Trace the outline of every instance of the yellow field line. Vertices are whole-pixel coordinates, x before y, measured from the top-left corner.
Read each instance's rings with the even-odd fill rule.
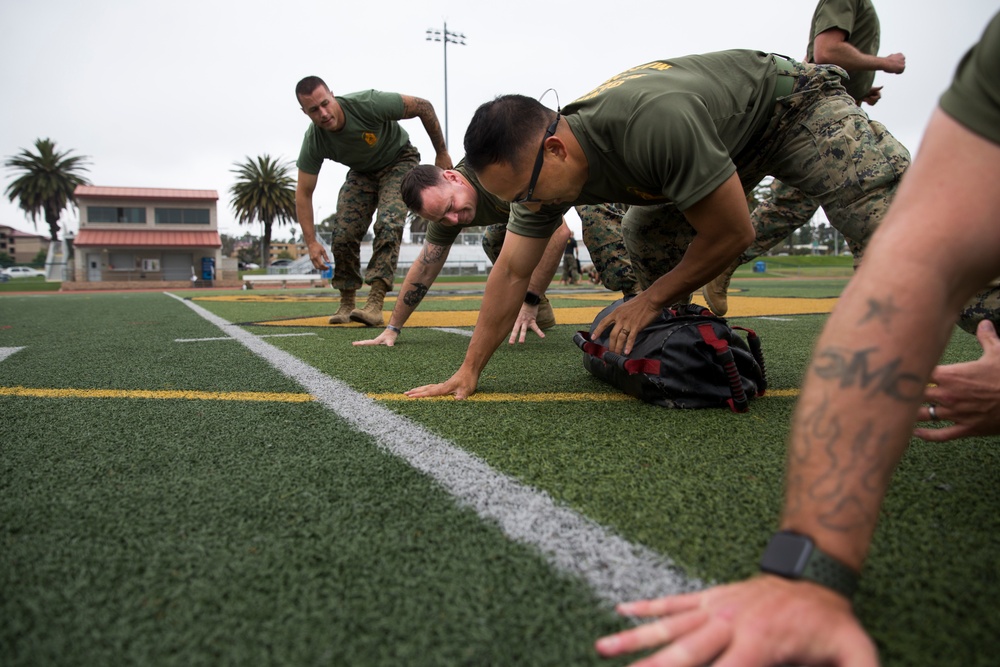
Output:
[[[29,388],[19,387],[0,387],[0,396],[23,396],[41,398],[96,398],[212,400],[243,401],[295,402],[309,402],[316,399],[311,395],[299,393],[239,392],[215,392],[184,390],[130,390]]]

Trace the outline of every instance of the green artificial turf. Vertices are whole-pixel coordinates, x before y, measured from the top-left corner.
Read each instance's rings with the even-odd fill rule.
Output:
[[[0,282],[0,293],[37,292],[54,292],[60,289],[62,283],[56,282],[49,282],[43,277],[36,277],[11,279],[5,282]]]
[[[590,643],[601,634],[623,626],[580,581],[553,570],[530,548],[514,543],[318,403],[0,396],[0,651],[2,664],[197,664],[504,665],[599,664]],[[772,394],[753,401],[746,415],[719,410],[679,411],[614,399],[616,392],[587,374],[571,339],[575,326],[557,326],[527,345],[502,345],[482,376],[480,392],[530,395],[558,392],[595,394],[583,400],[480,402],[393,400],[384,405],[625,537],[671,557],[692,577],[721,581],[750,575],[780,510],[785,438],[806,363],[825,316],[733,319],[761,335]],[[1000,479],[996,437],[936,445],[914,441],[891,486],[855,606],[888,665],[989,665],[1000,645],[995,601],[1000,595]],[[303,389],[235,341],[217,340],[224,333],[171,297],[149,293],[0,297],[0,347],[25,347],[0,362],[0,387],[278,392],[296,394]],[[390,394],[448,378],[460,365],[470,338],[433,329],[406,328],[396,348],[351,346],[374,332],[360,328],[250,327],[258,336],[285,332],[314,334],[265,340],[363,393]],[[250,322],[328,314],[334,301],[328,289],[321,298],[264,303],[255,300],[195,302],[231,322]],[[978,358],[975,337],[957,331],[944,357],[949,362]],[[801,296],[804,281],[745,281],[754,288],[767,284],[772,296]],[[427,300],[422,309],[476,309],[472,297],[455,301]],[[809,285],[810,296],[838,293],[842,279]],[[554,297],[555,305],[582,305],[581,300]]]
[[[531,549],[508,541],[497,529],[456,504],[433,483],[352,430],[318,403],[4,397],[0,398],[0,538],[5,556],[0,567],[0,656],[5,664],[341,664],[362,665],[599,664],[590,644],[598,636],[624,626],[580,582],[554,571]],[[220,332],[181,304],[162,295],[101,295],[3,303],[18,307],[12,325],[0,332],[0,347],[26,346],[0,365],[1,386],[83,388],[181,388],[208,391],[301,391],[296,385],[234,342],[176,343],[177,338],[217,336]]]

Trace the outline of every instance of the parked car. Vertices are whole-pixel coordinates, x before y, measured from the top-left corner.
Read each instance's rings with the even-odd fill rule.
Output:
[[[270,263],[270,267],[286,267],[292,265],[293,260],[288,259],[278,259]]]
[[[251,262],[247,263],[239,263],[239,270],[254,270],[260,268],[258,264]]]
[[[13,266],[1,271],[10,278],[27,277],[45,276],[45,272],[26,266]]]

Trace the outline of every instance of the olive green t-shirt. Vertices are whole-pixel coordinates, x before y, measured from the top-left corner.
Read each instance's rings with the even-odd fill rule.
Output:
[[[545,206],[536,214],[521,205],[512,205],[509,231],[528,237],[547,237],[558,227],[563,213],[574,205],[617,202],[636,206],[673,202],[682,212],[715,190],[737,170],[734,161],[758,129],[766,126],[773,111],[772,98],[777,71],[771,56],[759,51],[733,50],[652,62],[621,73],[564,108],[562,113],[584,151],[588,164],[588,178],[577,200],[564,206]]]
[[[972,131],[995,143],[1000,144],[1000,82],[995,73],[1000,60],[1000,12],[990,22],[978,43],[961,60],[952,84],[940,99],[941,109]]]
[[[400,152],[409,142],[408,134],[397,121],[403,117],[404,105],[400,94],[369,90],[335,97],[345,113],[345,126],[336,132],[325,130],[311,123],[305,133],[297,163],[298,168],[304,172],[315,175],[319,173],[324,159],[330,159],[362,173],[374,172],[392,164]]]
[[[451,246],[464,228],[500,224],[507,224],[510,213],[510,205],[487,191],[480,183],[478,179],[471,170],[466,167],[463,160],[454,168],[468,180],[477,194],[476,214],[470,223],[458,225],[447,225],[434,221],[428,223],[426,238],[426,242],[441,246]]]
[[[880,25],[878,17],[871,0],[820,0],[814,13],[807,51],[807,60],[814,63],[814,41],[816,36],[825,31],[836,28],[847,32],[847,42],[866,55],[877,55],[880,44]],[[867,96],[872,89],[876,72],[872,70],[848,71],[851,79],[844,83],[848,93],[857,101]]]

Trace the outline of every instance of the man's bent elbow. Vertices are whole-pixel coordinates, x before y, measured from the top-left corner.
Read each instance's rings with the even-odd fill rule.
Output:
[[[753,244],[756,239],[756,232],[752,226],[748,226],[748,228],[742,228],[733,240],[733,246],[737,254],[741,254],[742,253]]]

